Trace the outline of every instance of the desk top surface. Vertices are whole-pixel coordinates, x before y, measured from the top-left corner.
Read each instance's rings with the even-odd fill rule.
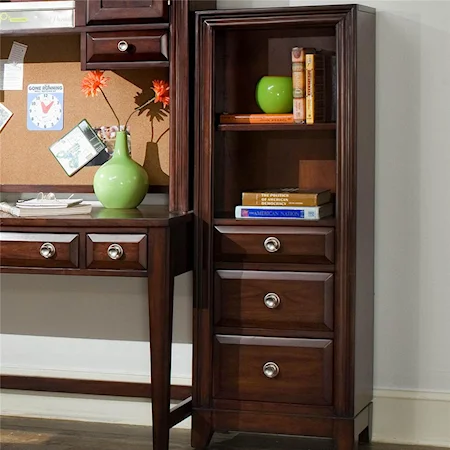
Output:
[[[114,227],[160,227],[174,225],[184,221],[189,222],[192,218],[192,213],[170,213],[167,206],[161,206],[143,206],[133,209],[117,209],[93,208],[91,214],[87,215],[81,215],[45,217],[16,217],[0,211],[0,226],[5,227]]]

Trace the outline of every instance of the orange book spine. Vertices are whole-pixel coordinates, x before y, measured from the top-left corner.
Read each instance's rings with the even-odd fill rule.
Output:
[[[305,90],[305,48],[294,47],[291,54],[292,68],[293,94],[293,119],[295,123],[305,123],[306,119]]]
[[[305,85],[306,93],[305,91],[306,107],[306,124],[313,124],[315,119],[314,102],[315,80],[315,54],[306,54],[305,61]]]
[[[221,124],[247,124],[282,123],[293,123],[293,114],[221,114],[219,119]]]

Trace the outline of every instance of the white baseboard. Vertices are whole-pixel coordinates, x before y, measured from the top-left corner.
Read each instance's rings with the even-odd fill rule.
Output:
[[[374,397],[373,440],[377,442],[448,447],[450,448],[450,393],[427,392],[396,390],[375,390]]]
[[[450,447],[450,393],[439,393],[392,390],[374,390],[374,408],[373,441],[380,442]],[[111,397],[28,392],[22,391],[1,390],[1,415],[99,422],[151,426],[150,400]],[[189,418],[176,426],[180,428],[190,428],[191,423]]]

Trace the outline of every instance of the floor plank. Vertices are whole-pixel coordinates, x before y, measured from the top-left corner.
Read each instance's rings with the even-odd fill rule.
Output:
[[[2,450],[151,450],[151,428],[145,427],[84,422],[51,420],[10,417],[2,417],[0,423],[0,442]],[[209,450],[325,450],[332,449],[331,441],[326,440],[300,439],[295,437],[283,436],[273,436],[237,433],[230,433],[220,434],[216,433]],[[189,430],[175,429],[171,431],[171,439],[170,450],[191,450]],[[361,450],[440,450],[435,447],[428,447],[382,444],[360,445]]]

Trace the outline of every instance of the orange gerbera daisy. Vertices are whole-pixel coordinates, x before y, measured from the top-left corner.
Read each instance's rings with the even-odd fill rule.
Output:
[[[166,81],[160,80],[154,80],[153,83],[153,89],[155,93],[155,100],[154,98],[155,103],[160,102],[164,105],[164,107],[168,106],[170,101],[169,92],[169,85]]]
[[[105,76],[102,71],[97,70],[88,72],[86,76],[83,78],[82,85],[82,92],[88,97],[92,97],[97,96],[99,92],[101,92],[102,88],[106,87],[109,80],[109,78]]]

